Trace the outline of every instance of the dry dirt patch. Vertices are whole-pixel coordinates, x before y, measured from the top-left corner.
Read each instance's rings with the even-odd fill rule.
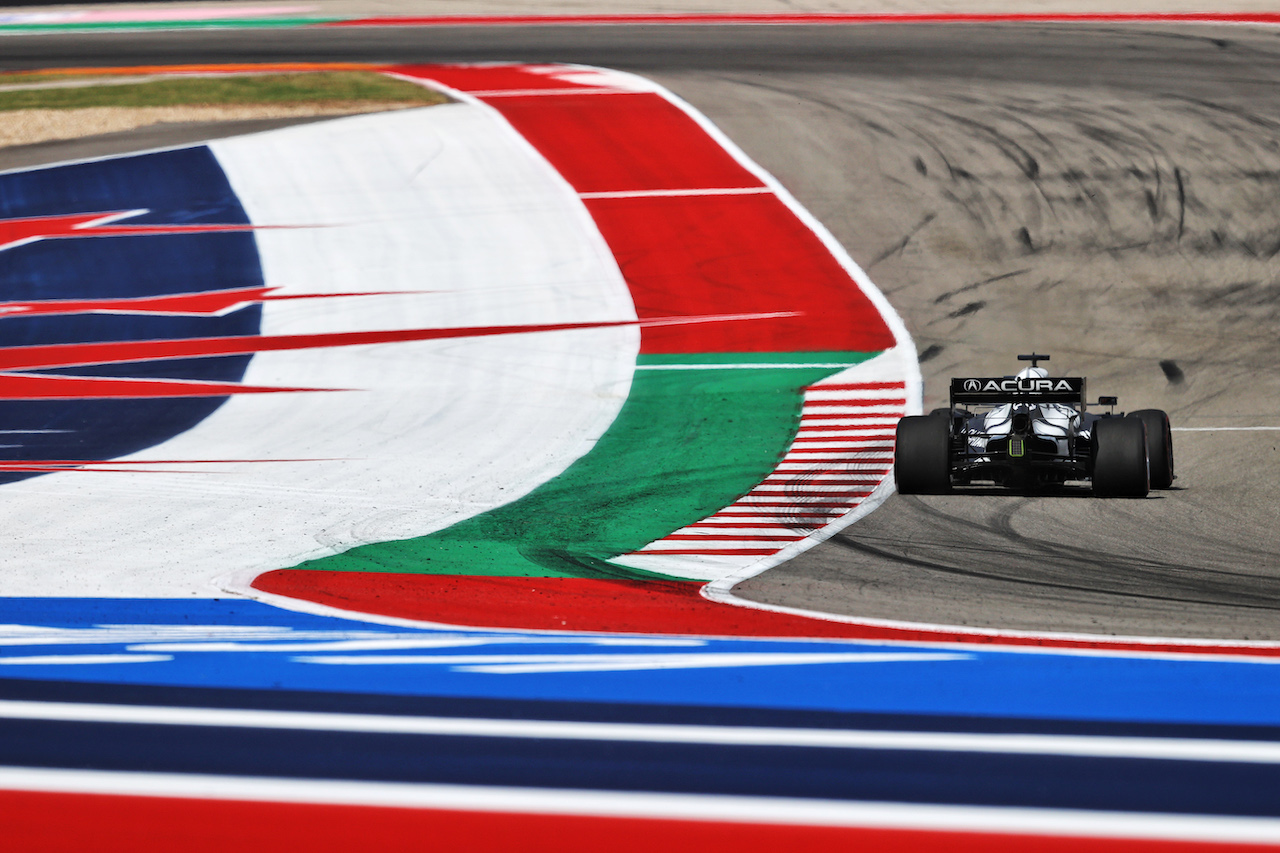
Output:
[[[0,75],[0,147],[76,139],[160,125],[294,119],[355,114],[430,105],[448,100],[445,96],[412,83],[370,71],[337,69],[317,71],[257,71],[231,73],[116,76],[65,74],[57,71]]]
[[[70,139],[131,130],[156,124],[225,121],[256,119],[279,119],[345,115],[405,108],[412,105],[371,102],[339,102],[316,104],[195,105],[151,107],[92,107],[80,109],[25,109],[5,112],[0,127],[0,147]]]

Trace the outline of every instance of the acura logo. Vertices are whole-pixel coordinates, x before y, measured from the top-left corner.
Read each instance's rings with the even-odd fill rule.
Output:
[[[978,391],[980,387],[980,382],[975,379],[970,379],[965,381],[964,386],[964,391]]]

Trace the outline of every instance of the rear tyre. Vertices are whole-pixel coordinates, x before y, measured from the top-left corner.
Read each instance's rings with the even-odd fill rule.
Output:
[[[1166,412],[1159,410],[1140,410],[1128,414],[1127,417],[1141,420],[1145,425],[1149,460],[1150,486],[1154,489],[1169,489],[1175,477],[1170,423]]]
[[[898,491],[903,494],[943,494],[950,491],[950,433],[949,418],[930,416],[904,416],[897,425],[894,470]]]
[[[1094,467],[1092,485],[1094,494],[1101,497],[1145,497],[1150,487],[1145,424],[1140,419],[1126,418],[1104,418],[1095,422],[1093,429],[1094,453]]]

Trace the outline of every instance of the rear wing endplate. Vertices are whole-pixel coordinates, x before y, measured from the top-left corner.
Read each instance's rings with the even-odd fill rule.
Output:
[[[1059,403],[1083,406],[1085,395],[1085,379],[1081,377],[1026,378],[1022,379],[1010,377],[966,377],[952,379],[950,389],[951,405],[976,404],[994,405],[1012,402],[1045,403]]]

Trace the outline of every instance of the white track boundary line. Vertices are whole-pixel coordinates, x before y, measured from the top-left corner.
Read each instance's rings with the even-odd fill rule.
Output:
[[[580,193],[579,197],[585,200],[602,199],[662,198],[683,197],[724,196],[771,194],[772,190],[767,187],[738,187],[736,188],[706,188],[654,190],[616,191],[586,192]]]
[[[1231,431],[1280,431],[1280,426],[1251,426],[1249,427],[1171,427],[1171,432],[1208,432]]]
[[[597,87],[592,88],[582,87],[580,88],[563,88],[492,90],[476,90],[466,92],[470,97],[481,99],[493,99],[513,97],[564,96],[589,95],[629,95],[638,93],[632,90],[624,89]]]
[[[797,368],[840,369],[857,366],[845,363],[712,363],[710,364],[668,364],[637,365],[636,370],[701,370],[724,369],[786,369]]]
[[[767,746],[842,749],[895,750],[1239,763],[1271,765],[1280,764],[1280,742],[1150,737],[855,730],[487,719],[264,710],[122,705],[0,700],[0,718],[47,720],[65,722],[214,727],[411,735],[571,740],[578,741],[665,743],[731,746]]]
[[[815,643],[859,646],[956,650],[970,654],[997,653],[1058,655],[1198,662],[1223,662],[1257,664],[1280,664],[1280,657],[1230,653],[1219,649],[1280,649],[1280,643],[1268,641],[1192,640],[1167,640],[1145,637],[1104,638],[1113,643],[1164,645],[1207,646],[1206,651],[1172,652],[1100,647],[1091,648],[1024,645],[997,640],[1019,638],[1018,632],[1005,632],[994,642],[976,629],[956,628],[955,633],[967,633],[983,640],[968,641],[950,638],[943,640],[840,637],[836,638],[784,636],[779,637],[708,634],[668,634],[642,635],[683,639],[695,636],[701,640],[744,640],[803,645]],[[225,590],[285,610],[360,622],[429,630],[464,631],[497,636],[581,637],[588,636],[615,638],[619,634],[603,631],[558,631],[547,629],[510,629],[485,626],[466,626],[368,614],[250,589],[246,592]],[[758,604],[759,609],[800,615],[820,620],[866,625],[872,620]],[[752,608],[757,603],[735,598],[730,604]],[[1097,635],[1066,635],[1067,639],[1095,640]],[[914,623],[895,623],[892,628]],[[925,626],[936,630],[948,626]],[[1037,639],[1043,635],[1026,634]]]

